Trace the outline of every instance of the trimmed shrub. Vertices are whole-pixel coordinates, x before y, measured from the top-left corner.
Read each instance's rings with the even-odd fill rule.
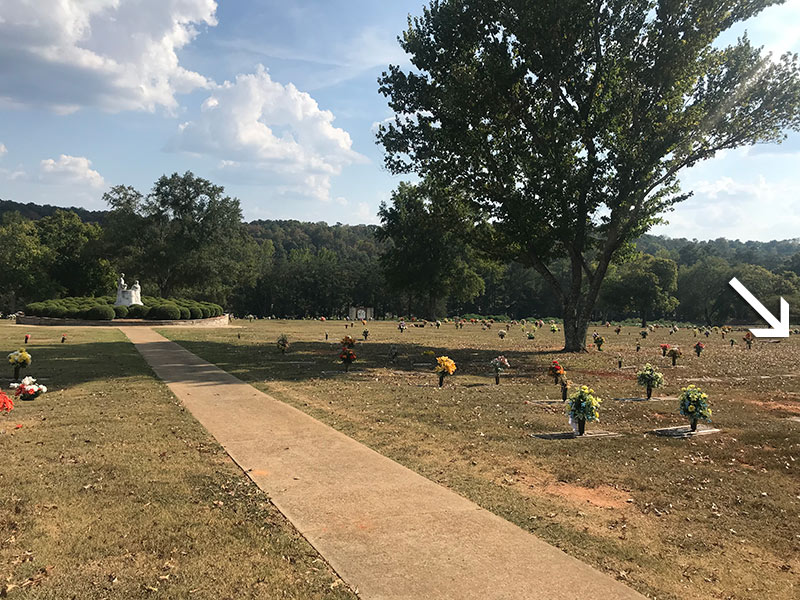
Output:
[[[189,309],[183,306],[179,306],[180,316],[181,320],[186,320],[191,318],[191,313]]]
[[[128,309],[128,317],[130,318],[143,319],[147,317],[151,309],[147,306],[141,305],[131,305]]]
[[[85,311],[86,318],[92,320],[113,320],[115,316],[115,312],[114,308],[106,304],[98,304]]]
[[[191,319],[203,319],[203,313],[201,307],[198,305],[194,304],[189,307]]]
[[[203,318],[209,318],[212,316],[212,312],[210,308],[206,305],[204,303],[201,307]]]
[[[152,308],[148,314],[148,319],[165,320],[177,320],[181,318],[181,312],[177,305],[170,303],[163,303]]]
[[[113,309],[117,318],[125,318],[129,315],[129,311],[128,307],[124,306],[114,306]]]
[[[47,313],[43,316],[48,316],[54,318],[65,318],[67,314],[67,308],[60,304],[55,303],[47,308]]]

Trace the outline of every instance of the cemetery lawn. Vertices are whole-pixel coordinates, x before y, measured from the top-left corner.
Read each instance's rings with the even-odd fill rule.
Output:
[[[338,362],[339,341],[346,333],[361,340],[362,324],[346,331],[342,321],[234,321],[237,326],[221,329],[163,329],[159,332],[227,371],[479,504],[648,595],[660,599],[794,599],[800,595],[800,421],[800,335],[777,343],[758,341],[746,351],[742,331],[694,339],[692,330],[656,330],[635,350],[640,327],[625,327],[619,336],[612,329],[596,327],[606,340],[603,350],[576,355],[558,353],[564,338],[543,327],[531,342],[517,324],[502,341],[496,324],[486,331],[474,324],[457,331],[452,324],[398,332],[395,323],[368,323],[369,339],[356,344],[357,359],[347,374]],[[545,372],[552,359],[560,360],[573,384],[589,384],[603,399],[600,423],[587,423],[587,432],[602,430],[623,435],[580,439],[539,439],[530,434],[570,432],[559,389]],[[667,439],[647,432],[687,423],[678,413],[677,394],[691,382],[708,392],[718,433],[686,439]],[[666,383],[651,402],[613,400],[645,395],[635,382],[635,371],[649,361],[665,373]],[[440,390],[428,351],[453,358],[459,368]],[[513,366],[496,386],[488,362],[503,353]],[[677,344],[684,351],[675,368],[660,354],[659,343]],[[289,336],[290,348],[283,355],[274,343],[282,332]],[[707,345],[700,359],[691,349],[699,339]],[[387,357],[393,344],[399,353],[393,364]]]
[[[244,598],[355,599],[349,589],[173,396],[119,330],[111,328],[38,328],[1,324],[0,343],[6,354],[20,347],[25,333],[33,334],[27,348],[34,362],[22,374],[39,378],[50,391],[32,402],[16,402],[14,410],[0,419],[0,597],[34,599]],[[6,391],[11,368],[4,363],[1,380]],[[59,344],[62,332],[68,335],[67,343]]]

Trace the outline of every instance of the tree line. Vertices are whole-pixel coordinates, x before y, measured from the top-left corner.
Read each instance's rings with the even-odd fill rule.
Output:
[[[350,306],[374,306],[376,315],[414,315],[425,318],[472,314],[513,318],[562,317],[562,305],[541,273],[516,261],[500,262],[470,247],[464,240],[471,226],[466,214],[439,213],[415,185],[401,184],[389,205],[380,208],[381,225],[334,225],[286,220],[243,222],[239,201],[224,194],[224,189],[190,173],[162,176],[147,195],[129,186],[116,186],[105,193],[108,211],[83,212],[4,201],[0,209],[0,312],[22,310],[27,303],[63,297],[104,296],[114,290],[116,274],[124,272],[129,280],[139,279],[146,295],[216,302],[235,314],[302,318],[346,315]],[[770,308],[776,309],[779,295],[785,297],[794,311],[800,308],[800,241],[744,242],[727,240],[699,241],[642,235],[608,271],[591,317],[598,320],[665,319],[714,325],[736,320],[751,321],[757,317],[727,284],[734,275]],[[554,276],[567,283],[570,276],[570,259],[560,256],[549,263]]]

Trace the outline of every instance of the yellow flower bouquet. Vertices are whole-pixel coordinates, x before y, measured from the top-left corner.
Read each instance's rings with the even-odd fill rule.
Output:
[[[444,377],[448,375],[453,375],[457,368],[455,362],[446,356],[437,357],[437,365],[434,370],[439,374],[439,387],[443,387]]]

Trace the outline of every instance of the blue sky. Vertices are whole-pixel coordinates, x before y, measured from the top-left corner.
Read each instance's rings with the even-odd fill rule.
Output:
[[[375,81],[389,63],[410,66],[395,40],[410,14],[419,14],[423,0],[304,0],[219,3],[207,0],[0,0],[0,199],[104,209],[101,196],[111,185],[126,184],[147,192],[160,174],[190,170],[226,187],[226,191],[241,200],[246,219],[280,218],[349,223],[376,222],[376,210],[400,180],[384,171],[381,150],[374,142],[374,124],[391,115]],[[682,174],[683,186],[695,196],[681,205],[654,232],[671,236],[704,239],[720,237],[764,240],[800,237],[800,135],[794,134],[781,146],[748,148],[725,153]],[[800,51],[800,0],[789,0],[728,33],[721,42],[732,40],[746,29],[754,42],[776,52]]]

